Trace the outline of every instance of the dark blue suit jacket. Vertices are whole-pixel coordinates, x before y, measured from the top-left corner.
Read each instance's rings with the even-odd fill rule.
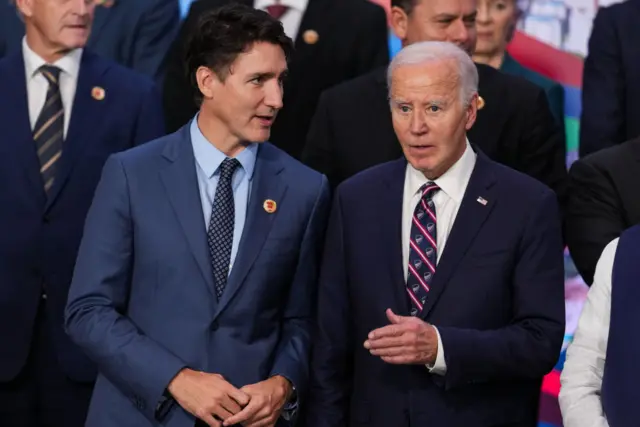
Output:
[[[157,416],[167,427],[193,427],[195,419],[175,403],[165,416],[155,411],[169,382],[184,367],[221,374],[237,387],[261,381],[277,373],[288,378],[301,393],[307,386],[312,312],[318,274],[317,267],[330,202],[327,179],[266,142],[259,147],[245,224],[236,259],[221,301],[216,298],[197,181],[194,156],[187,125],[177,132],[148,144],[114,156],[107,162],[89,214],[66,310],[66,327],[69,334],[99,366],[100,372],[89,411],[87,424],[93,427],[139,427],[157,425]],[[277,211],[269,214],[263,207],[267,199],[277,202]]]
[[[157,80],[163,77],[165,56],[178,31],[180,19],[179,5],[178,0],[114,0],[113,5],[109,7],[100,5],[96,7],[93,26],[87,47],[96,53]],[[2,0],[0,4],[0,56],[20,49],[25,30],[14,5]]]
[[[85,50],[82,57],[74,104],[57,177],[49,200],[45,194],[29,119],[24,63],[21,51],[0,60],[0,185],[0,310],[0,333],[3,343],[0,347],[0,381],[6,381],[16,376],[26,362],[32,339],[32,328],[39,303],[42,286],[46,287],[51,318],[60,319],[51,326],[61,364],[68,375],[77,380],[89,381],[95,377],[95,369],[63,332],[62,317],[85,218],[104,163],[109,155],[148,141],[162,134],[164,127],[159,97],[151,81],[118,65],[102,59]],[[91,97],[94,86],[105,89],[105,98],[100,101]]]
[[[595,19],[588,47],[588,55],[584,62],[582,97],[582,108],[579,151],[581,156],[622,143],[640,136],[640,44],[640,0],[627,0],[627,1],[599,9]]]
[[[369,332],[388,324],[385,314],[387,307],[404,316],[409,316],[409,302],[404,287],[401,238],[402,203],[406,161],[402,159],[371,168],[346,181],[338,188],[329,222],[318,296],[318,328],[312,360],[312,386],[305,427],[363,426],[372,427],[460,427],[535,426],[540,381],[553,367],[560,353],[564,332],[563,249],[558,208],[554,192],[533,179],[494,162],[479,152],[476,165],[434,277],[421,318],[437,327],[442,339],[447,371],[445,376],[432,375],[425,366],[403,366],[387,364],[367,351],[363,346]],[[477,201],[480,196],[488,202],[485,206]]]

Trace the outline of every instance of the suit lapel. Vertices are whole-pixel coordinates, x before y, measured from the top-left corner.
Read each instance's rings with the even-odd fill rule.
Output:
[[[162,156],[170,162],[169,166],[160,172],[160,176],[165,188],[169,199],[191,249],[192,253],[201,272],[204,280],[215,304],[217,304],[217,299],[214,288],[213,275],[206,234],[206,228],[202,213],[202,206],[198,188],[195,161],[190,135],[190,122],[174,135],[173,139],[166,147]]]
[[[449,280],[474,240],[492,210],[498,202],[494,190],[495,179],[490,169],[490,162],[483,153],[478,152],[475,166],[456,218],[436,269],[426,303],[420,316],[425,318],[434,306]],[[482,204],[477,200],[483,198],[488,203]]]
[[[389,251],[387,267],[390,287],[384,286],[379,289],[383,290],[389,289],[393,294],[381,297],[385,302],[392,301],[396,304],[394,312],[409,315],[409,306],[408,297],[405,290],[406,284],[404,277],[404,271],[402,253],[402,214],[404,186],[406,166],[406,160],[402,158],[394,162],[392,170],[385,179],[386,191],[381,191],[378,195],[380,199],[378,204],[380,216],[379,223],[385,225],[378,228],[380,235],[380,248]]]
[[[254,174],[252,182],[246,220],[235,261],[219,305],[214,315],[214,319],[218,317],[242,286],[250,269],[259,255],[272,227],[273,222],[278,214],[282,209],[287,186],[279,174],[283,170],[283,166],[279,159],[280,154],[270,145],[266,143],[259,147]],[[265,199],[275,200],[279,208],[275,213],[267,213],[263,206]]]
[[[92,88],[97,86],[105,88],[102,83],[102,76],[109,66],[98,60],[96,56],[85,51],[82,56],[76,91],[73,103],[67,136],[63,144],[62,154],[54,185],[47,203],[47,210],[51,207],[63,188],[78,157],[86,148],[94,144],[95,138],[96,123],[108,114],[109,98],[108,89],[104,100],[95,100],[92,95]]]
[[[32,192],[44,205],[46,196],[44,190],[44,186],[40,172],[40,165],[30,123],[28,106],[27,85],[25,77],[24,59],[20,50],[7,58],[4,73],[6,77],[1,80],[0,112],[5,115],[4,122],[3,134],[0,138],[0,144],[7,145],[6,149],[0,149],[0,152],[10,153],[11,156],[15,156],[15,161],[23,172]]]
[[[293,61],[302,63],[306,62],[306,56],[317,54],[317,44],[322,42],[325,30],[328,31],[327,27],[330,17],[327,10],[328,2],[321,0],[309,0],[307,7],[303,15],[295,40],[295,52]],[[319,37],[317,43],[309,43],[305,39],[305,34],[309,31],[315,31]]]

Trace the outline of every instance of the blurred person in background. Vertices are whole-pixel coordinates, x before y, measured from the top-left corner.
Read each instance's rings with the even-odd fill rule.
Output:
[[[470,141],[494,160],[534,177],[554,190],[562,203],[565,195],[566,166],[564,138],[550,111],[546,95],[541,88],[520,77],[508,75],[483,64],[476,64],[479,75],[479,93],[481,97],[477,119],[468,133]],[[322,95],[308,135],[308,139],[302,159],[306,164],[327,175],[332,186],[371,166],[397,159],[402,153],[393,130],[388,100],[384,66],[366,75],[328,90]],[[446,41],[454,43],[472,56],[476,43],[477,0],[392,0],[391,19],[392,29],[405,47],[420,41]]]
[[[299,158],[304,146],[306,135],[320,95],[323,90],[387,64],[389,60],[387,20],[383,8],[364,0],[199,0],[193,3],[169,55],[164,90],[164,108],[169,132],[175,131],[189,121],[198,110],[195,94],[185,73],[182,52],[187,36],[204,13],[231,2],[236,2],[267,11],[281,21],[288,36],[294,40],[295,50],[291,59],[289,74],[284,83],[284,106],[272,128],[271,142],[295,158]]]
[[[580,139],[579,152],[581,156],[634,139],[640,135],[640,78],[640,52],[637,47],[640,42],[640,0],[628,0],[623,2],[600,8],[595,18],[588,46],[588,54],[584,62],[582,94],[582,111],[580,125]]]
[[[593,281],[597,262],[607,244],[621,235],[623,231],[632,226],[640,223],[640,198],[638,194],[638,184],[640,184],[640,137],[628,142],[601,150],[579,159],[572,164],[569,174],[568,187],[568,201],[565,216],[566,241],[575,265],[585,282],[590,286]]]
[[[104,162],[110,154],[148,141],[164,133],[160,98],[151,80],[84,49],[92,27],[94,4],[84,0],[17,0],[16,5],[27,30],[19,49],[0,60],[0,202],[0,337],[0,425],[10,427],[83,427],[97,369],[63,332],[63,312],[85,220]]]
[[[167,52],[177,33],[180,17],[178,0],[88,0],[96,7],[94,21],[87,45],[87,47],[97,54],[148,76],[157,81],[162,78],[164,70],[164,62]],[[21,48],[21,41],[25,31],[24,26],[11,3],[16,0],[0,0],[0,57]]]
[[[477,40],[473,58],[475,62],[489,65],[506,73],[523,77],[544,89],[549,102],[549,106],[564,136],[564,91],[563,86],[546,77],[523,66],[512,57],[507,51],[507,47],[514,34],[520,13],[516,0],[478,0],[478,14],[476,19],[477,35]]]

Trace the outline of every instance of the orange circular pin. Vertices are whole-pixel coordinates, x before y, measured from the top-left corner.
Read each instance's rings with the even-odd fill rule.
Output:
[[[94,86],[91,93],[93,98],[99,101],[103,100],[105,97],[105,90],[101,87],[96,86],[95,88]]]
[[[479,110],[483,108],[484,108],[485,104],[485,100],[480,96],[478,98],[478,108]]]
[[[317,43],[319,39],[319,35],[317,31],[313,30],[308,30],[303,33],[303,40],[308,44],[312,44],[310,45]]]
[[[277,207],[277,205],[275,201],[270,199],[268,199],[264,201],[263,206],[264,210],[268,213],[273,213],[276,211]]]

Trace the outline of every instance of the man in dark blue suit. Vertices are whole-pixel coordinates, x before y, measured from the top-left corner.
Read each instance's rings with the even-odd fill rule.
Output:
[[[540,379],[555,366],[564,336],[563,251],[558,205],[553,192],[538,181],[490,160],[467,142],[466,133],[476,119],[478,74],[473,62],[460,48],[445,42],[424,42],[408,46],[395,57],[389,69],[390,102],[393,125],[406,158],[376,166],[349,179],[338,187],[328,229],[318,295],[318,328],[312,360],[309,407],[305,427],[353,426],[388,427],[430,426],[435,427],[535,427]]]
[[[95,0],[91,2],[96,5],[95,19],[87,47],[96,53],[157,80],[163,77],[164,69],[164,60],[170,46],[177,34],[180,21],[179,2],[175,0]],[[20,49],[20,45],[25,29],[12,3],[16,0],[0,0],[0,57]]]
[[[597,12],[588,46],[588,54],[584,62],[582,97],[582,108],[579,151],[581,157],[599,150],[626,142],[640,136],[640,81],[637,77],[640,73],[640,53],[637,47],[640,40],[640,0],[629,0],[603,8]]]
[[[153,139],[164,133],[159,95],[149,80],[83,49],[91,27],[93,7],[81,1],[61,2],[55,0],[21,1],[16,2],[27,26],[21,49],[0,61],[0,181],[0,283],[0,335],[4,343],[0,346],[0,426],[63,426],[78,427],[83,425],[96,372],[95,367],[67,337],[63,329],[63,313],[85,218],[104,163],[109,155]]]
[[[282,105],[282,83],[292,45],[279,21],[262,11],[236,3],[204,14],[186,49],[186,65],[203,101],[195,119],[175,133],[108,159],[89,214],[66,309],[66,331],[98,364],[100,372],[86,423],[92,427],[147,426],[190,427],[201,425],[275,426],[294,416],[307,388],[311,325],[317,277],[317,263],[329,206],[327,178],[303,165],[266,141],[272,124]]]

